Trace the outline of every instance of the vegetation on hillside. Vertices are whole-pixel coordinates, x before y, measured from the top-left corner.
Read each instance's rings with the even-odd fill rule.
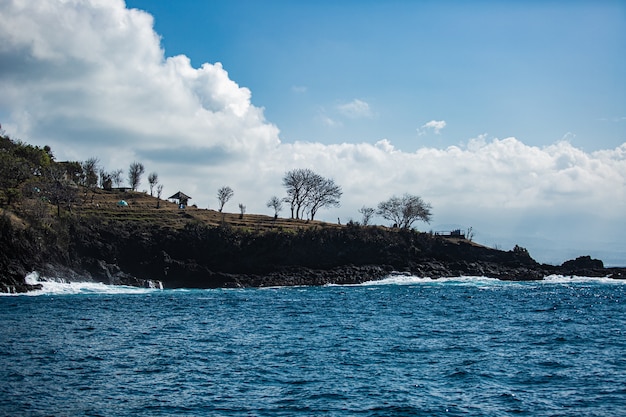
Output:
[[[97,195],[105,191],[126,191],[122,188],[124,170],[120,169],[107,171],[96,156],[83,161],[56,161],[51,149],[46,146],[42,148],[11,139],[0,130],[0,207],[9,207],[20,215],[48,225],[51,221],[51,207],[55,208],[56,216],[60,218],[63,213],[70,213],[78,207],[90,210],[94,203]],[[326,178],[309,169],[293,169],[285,173],[282,182],[287,195],[282,198],[272,195],[266,206],[274,210],[274,221],[278,221],[278,216],[285,202],[289,206],[291,219],[313,221],[319,210],[324,208],[339,207],[343,190],[333,179]],[[363,215],[361,225],[369,225],[374,214],[391,221],[393,225],[402,229],[411,229],[416,221],[431,222],[431,206],[417,196],[405,194],[401,197],[394,196],[378,205],[377,210],[364,206],[358,212]],[[130,190],[136,192],[146,171],[142,162],[133,161],[126,172]],[[163,187],[156,172],[151,172],[148,176],[151,197],[156,189],[156,208],[162,208],[161,199]],[[234,195],[233,189],[227,185],[218,189],[219,213],[223,211],[224,206]],[[243,220],[247,207],[239,202],[239,220]],[[221,222],[227,217],[224,212]],[[360,223],[351,220],[352,225]]]

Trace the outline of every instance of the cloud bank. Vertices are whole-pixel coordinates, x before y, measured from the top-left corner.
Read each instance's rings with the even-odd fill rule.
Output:
[[[216,208],[216,190],[225,184],[235,189],[231,212],[240,201],[252,212],[270,214],[264,203],[273,195],[282,196],[281,178],[285,171],[295,168],[310,168],[343,186],[342,208],[320,213],[321,219],[359,220],[358,207],[373,206],[394,194],[407,192],[420,195],[433,206],[434,225],[418,225],[423,229],[453,226],[473,226],[481,243],[507,248],[517,243],[528,247],[535,259],[561,262],[569,257],[590,254],[604,258],[607,263],[626,263],[626,250],[621,243],[626,224],[626,142],[617,148],[588,153],[563,140],[544,147],[532,147],[515,138],[477,137],[445,149],[423,148],[408,153],[395,148],[392,141],[382,138],[376,143],[281,143],[278,127],[265,119],[263,109],[252,105],[252,92],[231,79],[221,63],[206,63],[195,69],[185,55],[167,57],[153,28],[153,18],[145,12],[127,9],[121,0],[24,2],[12,0],[0,2],[0,121],[9,134],[31,143],[51,145],[58,159],[84,160],[95,155],[107,169],[127,168],[132,160],[142,160],[148,172],[156,171],[165,186],[165,196],[181,190],[190,195],[198,206]],[[354,118],[373,116],[368,103],[356,99],[337,108],[344,116]],[[447,123],[433,120],[419,128],[439,133]]]

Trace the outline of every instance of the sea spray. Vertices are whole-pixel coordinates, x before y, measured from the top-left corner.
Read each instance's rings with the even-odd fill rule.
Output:
[[[148,288],[135,287],[131,286],[110,285],[98,282],[88,281],[70,281],[61,277],[41,277],[37,270],[26,275],[25,279],[25,283],[31,285],[41,284],[41,289],[36,290],[21,294],[30,296],[51,295],[91,294],[141,294],[163,289],[160,282],[154,283]],[[21,295],[19,294],[0,294],[1,295]]]

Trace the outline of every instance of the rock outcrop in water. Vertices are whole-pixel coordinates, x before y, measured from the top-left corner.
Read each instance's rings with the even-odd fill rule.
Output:
[[[66,235],[43,235],[30,228],[18,226],[5,215],[0,222],[2,252],[0,256],[0,290],[7,292],[29,291],[37,287],[24,282],[25,275],[35,269],[43,276],[79,277],[107,283],[149,287],[162,285],[167,288],[187,287],[192,288],[242,287],[342,284],[353,284],[382,278],[392,273],[408,274],[434,278],[457,276],[484,276],[507,280],[539,280],[550,274],[625,277],[625,269],[606,269],[599,260],[583,257],[565,263],[561,266],[542,265],[533,260],[526,250],[519,247],[506,251],[489,248],[461,239],[451,239],[410,230],[352,226],[334,227],[316,227],[258,232],[227,226],[208,226],[191,220],[183,228],[155,227],[148,223],[106,220],[90,217],[77,218],[66,223]]]

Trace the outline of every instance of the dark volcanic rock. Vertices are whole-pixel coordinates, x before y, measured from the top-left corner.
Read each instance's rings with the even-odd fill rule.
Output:
[[[580,256],[578,258],[564,262],[561,266],[556,269],[556,273],[563,275],[573,276],[574,275],[578,276],[601,277],[609,276],[613,274],[606,269],[605,269],[602,261],[597,259],[593,259],[589,256]]]
[[[569,260],[563,263],[561,266],[564,270],[570,270],[574,271],[578,270],[595,269],[603,269],[604,265],[602,261],[597,259],[593,259],[589,256],[581,256],[573,260]]]
[[[394,272],[434,278],[457,276],[484,276],[507,280],[539,280],[551,274],[624,277],[624,269],[604,269],[601,261],[585,257],[566,262],[561,266],[539,265],[525,249],[516,246],[512,251],[496,250],[461,240],[451,240],[414,231],[369,227],[316,228],[258,233],[223,226],[211,227],[190,221],[183,229],[155,228],[146,223],[111,221],[105,224],[97,218],[70,221],[67,234],[62,242],[58,236],[37,235],[33,230],[12,227],[10,222],[0,220],[0,241],[3,250],[0,254],[0,291],[27,291],[35,288],[24,283],[24,276],[35,269],[44,276],[87,278],[105,283],[152,287],[180,288],[257,287],[338,284],[354,284],[380,279]]]

